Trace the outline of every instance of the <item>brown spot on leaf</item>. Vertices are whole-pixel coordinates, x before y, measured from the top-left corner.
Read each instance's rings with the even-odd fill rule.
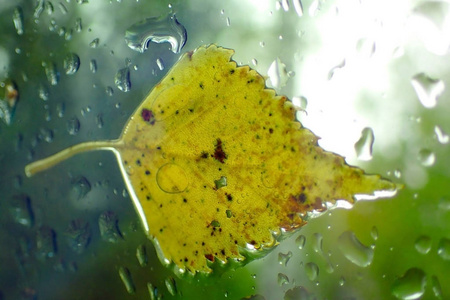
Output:
[[[205,258],[210,261],[213,262],[214,262],[214,256],[211,254],[205,254]]]
[[[222,145],[222,141],[219,139],[218,138],[216,142],[214,154],[211,156],[215,159],[222,163],[224,163],[224,160],[227,159],[227,156],[223,149]]]
[[[152,111],[148,109],[144,108],[141,112],[141,117],[142,115],[143,120],[151,125],[155,125],[154,124],[156,120],[154,115]]]

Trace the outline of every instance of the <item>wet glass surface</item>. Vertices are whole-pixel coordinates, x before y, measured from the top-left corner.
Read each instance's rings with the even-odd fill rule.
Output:
[[[314,296],[320,299],[444,299],[450,298],[450,287],[445,284],[450,275],[450,198],[448,188],[450,173],[448,134],[450,130],[448,90],[450,5],[444,1],[302,1],[298,0],[230,1],[174,1],[169,4],[156,1],[39,1],[5,1],[0,3],[0,179],[0,299],[182,299],[240,299],[251,295],[255,299],[295,299]],[[25,165],[76,143],[117,138],[128,118],[146,95],[183,53],[209,42],[235,49],[235,61],[249,65],[268,77],[266,84],[295,101],[301,123],[322,138],[319,145],[346,157],[348,162],[403,184],[405,188],[395,198],[359,202],[351,209],[337,208],[319,216],[283,242],[267,256],[216,279],[187,280],[176,276],[161,264],[152,244],[144,234],[112,153],[94,152],[79,155],[31,178],[24,176]],[[147,48],[145,52],[134,51],[125,37],[130,30],[139,31],[140,49]]]

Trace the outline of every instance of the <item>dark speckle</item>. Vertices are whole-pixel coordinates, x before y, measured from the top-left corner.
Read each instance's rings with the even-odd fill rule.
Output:
[[[204,89],[204,87],[203,83],[200,83],[199,86],[201,89]]]
[[[143,120],[151,125],[155,125],[154,124],[156,120],[154,115],[152,111],[148,109],[144,108],[141,112],[141,117],[142,115]]]
[[[146,175],[150,175],[151,174],[149,170],[146,170],[145,173]]]
[[[211,156],[215,159],[222,163],[224,163],[225,159],[227,159],[227,156],[223,149],[222,145],[222,141],[219,139],[218,138],[216,142],[214,154]]]

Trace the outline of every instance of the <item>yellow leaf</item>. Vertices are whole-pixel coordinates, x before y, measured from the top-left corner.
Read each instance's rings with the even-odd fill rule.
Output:
[[[182,272],[209,274],[216,265],[247,263],[255,253],[265,253],[277,244],[282,232],[290,232],[304,225],[306,213],[326,210],[325,203],[343,199],[353,203],[354,194],[372,194],[376,191],[395,190],[396,185],[375,175],[367,175],[360,169],[346,165],[342,157],[325,151],[318,146],[316,136],[295,120],[295,109],[285,96],[276,96],[274,91],[266,88],[263,77],[247,66],[238,66],[230,59],[235,51],[211,45],[201,47],[182,56],[180,60],[154,88],[130,118],[118,140],[89,142],[76,145],[46,159],[32,163],[25,168],[28,176],[45,169],[79,152],[101,149],[114,150],[130,193],[148,236],[152,239],[163,262]]]

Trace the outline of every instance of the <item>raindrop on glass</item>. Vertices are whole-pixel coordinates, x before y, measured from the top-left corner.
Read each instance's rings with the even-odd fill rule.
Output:
[[[103,240],[108,242],[115,243],[121,239],[122,239],[122,235],[119,229],[118,224],[118,218],[116,214],[114,212],[110,211],[104,211],[99,217],[98,222],[100,234]]]
[[[80,65],[80,59],[78,55],[74,53],[69,53],[65,58],[63,64],[65,71],[65,72],[67,75],[71,75],[75,74],[78,70]]]
[[[66,125],[67,131],[70,135],[77,135],[80,129],[80,122],[77,117],[73,117],[73,118],[67,121],[67,127]]]
[[[310,5],[308,12],[311,17],[315,17],[320,9],[320,4],[319,0],[314,0]]]
[[[171,44],[171,51],[175,53],[179,53],[185,44],[187,39],[187,33],[185,27],[177,21],[175,14],[170,14],[167,16],[147,18],[146,20],[136,23],[129,28],[128,29],[125,34],[125,39],[128,46],[129,47],[134,50],[142,53],[146,51],[150,42],[161,43],[167,42]]]
[[[89,223],[81,219],[75,219],[70,222],[68,227],[65,231],[66,240],[69,246],[75,253],[80,254],[84,252],[88,245],[90,241],[91,237],[91,231],[89,225]]]
[[[177,293],[177,289],[176,282],[174,278],[170,276],[165,280],[165,284],[167,289],[172,296],[175,296]]]
[[[426,254],[430,252],[432,244],[432,241],[430,237],[423,235],[416,239],[415,243],[415,247],[417,251],[421,254]]]
[[[278,255],[278,261],[280,265],[288,266],[287,265],[287,264],[292,256],[292,252],[290,251],[286,253],[285,254],[280,252]]]
[[[96,73],[97,71],[97,63],[95,59],[92,59],[90,62],[90,69],[92,73]]]
[[[65,112],[65,104],[62,102],[56,104],[56,109],[58,117],[61,118],[64,116]]]
[[[425,273],[420,269],[416,268],[412,268],[407,270],[404,275],[395,280],[391,287],[391,291],[394,296],[399,299],[406,300],[419,299],[424,294],[426,285],[426,278]]]
[[[82,30],[82,20],[81,18],[77,18],[75,22],[75,24],[74,28],[77,33],[81,32]]]
[[[285,285],[289,283],[289,279],[286,275],[282,273],[278,273],[277,280],[279,286],[281,286]]]
[[[48,88],[44,84],[40,84],[38,90],[39,98],[40,98],[45,101],[47,101],[49,98],[49,92]]]
[[[312,236],[311,242],[314,252],[321,254],[323,254],[322,248],[323,238],[322,234],[318,233],[314,233]]]
[[[337,71],[343,68],[346,64],[345,58],[344,60],[343,60],[337,65],[332,68],[331,69],[328,74],[328,80],[331,80],[335,74],[336,72]]]
[[[135,286],[129,270],[125,267],[120,267],[119,270],[119,275],[126,289],[129,294],[134,294],[135,292]]]
[[[312,281],[316,280],[319,274],[319,268],[315,263],[311,262],[305,264],[305,272],[310,281]]]
[[[96,121],[97,127],[100,128],[98,129],[103,128],[104,123],[103,119],[103,115],[102,114],[98,114],[96,117]]]
[[[52,130],[50,129],[45,128],[41,128],[40,131],[39,138],[43,140],[48,143],[51,143],[53,140],[54,135]]]
[[[61,12],[63,13],[61,14],[67,14],[68,12],[67,8],[65,6],[62,2],[59,2],[58,8],[59,7]]]
[[[440,198],[439,201],[438,205],[439,209],[446,210],[446,211],[450,211],[450,197],[445,196],[445,197]]]
[[[140,266],[143,267],[147,265],[148,261],[147,251],[145,245],[142,244],[138,246],[136,252],[136,256],[138,260]]]
[[[355,234],[351,231],[346,231],[340,235],[338,239],[338,247],[341,251],[344,256],[350,261],[356,265],[362,267],[366,267],[370,265],[373,259],[374,253],[373,249],[362,244],[357,238]]]
[[[339,284],[340,286],[344,286],[345,282],[345,279],[342,275],[339,280]]]
[[[59,80],[59,73],[56,68],[56,65],[52,62],[45,61],[41,63],[43,67],[48,81],[51,85],[57,85]]]
[[[355,143],[354,148],[358,159],[360,160],[367,161],[372,159],[372,151],[374,140],[374,135],[373,130],[369,127],[367,127],[362,130],[361,135],[361,136],[357,142]]]
[[[22,35],[24,33],[23,22],[23,11],[21,7],[16,7],[16,8],[13,13],[13,20],[16,31],[18,35]]]
[[[158,289],[155,287],[149,282],[147,284],[148,293],[149,291],[150,300],[156,300],[161,298],[161,294],[159,294]]]
[[[442,144],[446,144],[449,143],[450,138],[449,137],[439,126],[435,126],[434,129],[434,131],[436,135],[438,142]]]
[[[115,84],[117,88],[123,92],[127,92],[130,91],[131,87],[130,75],[130,71],[128,67],[118,70],[117,72],[114,79]]]
[[[105,89],[105,91],[106,95],[111,96],[113,96],[114,92],[113,88],[111,86],[107,86]]]
[[[45,0],[38,0],[35,7],[34,12],[34,18],[39,18],[44,9]]]
[[[431,286],[434,296],[438,299],[443,299],[442,292],[441,284],[440,283],[438,279],[434,274],[431,278]]]
[[[56,253],[56,236],[54,231],[50,228],[46,226],[42,226],[37,230],[36,239],[36,247],[37,255],[39,259],[44,259],[54,257]]]
[[[296,239],[295,241],[299,249],[302,250],[304,248],[306,241],[306,237],[303,235],[299,235]]]
[[[71,199],[76,200],[80,200],[84,198],[91,190],[91,185],[89,181],[83,176],[78,176],[71,181],[72,187],[70,193],[70,195]]]
[[[422,105],[426,108],[432,108],[436,106],[438,99],[445,89],[444,81],[438,79],[434,79],[429,77],[424,73],[420,73],[411,78],[411,83],[416,92],[417,95]]]
[[[99,44],[99,38],[96,38],[89,43],[89,47],[93,48],[97,48]]]
[[[163,59],[158,58],[156,61],[158,67],[161,71],[164,70],[164,64],[162,60]]]
[[[422,149],[419,151],[418,158],[418,159],[423,166],[428,167],[434,165],[436,159],[435,155],[431,150],[427,149]]]
[[[439,242],[438,247],[438,255],[443,259],[447,261],[450,261],[450,239],[446,238],[442,238]]]
[[[281,6],[285,12],[289,11],[289,4],[288,0],[281,0]]]
[[[229,28],[230,24],[231,26],[230,19],[228,16],[226,19],[226,23]]]
[[[31,207],[30,198],[26,195],[22,194],[18,195],[12,197],[10,208],[10,213],[14,221],[18,223],[27,227],[31,227],[33,225],[34,217],[33,212]]]
[[[294,7],[295,10],[298,16],[301,17],[303,16],[303,6],[301,0],[292,0]]]
[[[289,77],[287,72],[286,70],[286,66],[278,57],[277,59],[273,61],[268,70],[268,75],[270,79],[271,83],[274,88],[280,88],[285,86],[287,82]]]
[[[378,230],[376,226],[373,226],[370,233],[373,240],[376,241],[378,238]]]

